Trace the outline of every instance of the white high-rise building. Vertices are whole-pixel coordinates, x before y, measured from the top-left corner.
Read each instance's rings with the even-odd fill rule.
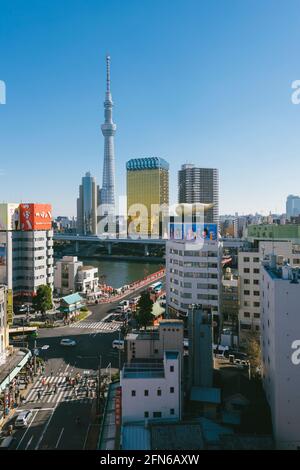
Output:
[[[221,272],[222,244],[217,240],[204,240],[201,249],[197,244],[192,248],[190,242],[187,246],[186,240],[169,240],[166,244],[166,289],[168,312],[173,316],[186,317],[191,304],[199,305],[204,310],[211,310],[215,318],[219,316],[220,300]]]
[[[262,307],[261,330],[262,364],[263,384],[267,399],[271,409],[273,432],[277,448],[282,449],[300,449],[300,325],[299,316],[300,294],[300,280],[299,271],[286,264],[280,267],[277,263],[276,255],[272,255],[268,262],[263,262],[261,270],[261,301]]]

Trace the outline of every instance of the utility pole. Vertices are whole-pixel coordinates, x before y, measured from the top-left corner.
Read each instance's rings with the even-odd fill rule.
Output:
[[[103,356],[99,355],[98,376],[98,407],[99,413],[100,415],[101,403],[101,371],[102,361],[102,357]]]
[[[22,318],[23,332],[22,337],[23,335],[23,349],[25,346],[25,338],[24,323],[24,318]]]
[[[34,375],[36,375],[36,349],[37,345],[36,340],[35,338],[34,345]]]
[[[120,341],[121,335],[121,331],[119,328],[119,353],[118,357],[119,355],[118,359],[119,371],[120,373],[121,367],[121,354]]]

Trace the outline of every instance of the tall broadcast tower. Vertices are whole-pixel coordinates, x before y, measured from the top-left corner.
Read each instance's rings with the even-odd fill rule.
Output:
[[[104,154],[103,175],[102,188],[100,194],[100,200],[101,204],[110,204],[111,206],[110,210],[104,210],[103,214],[108,213],[115,214],[115,167],[114,144],[114,137],[116,129],[116,124],[113,123],[112,114],[113,103],[110,88],[110,56],[106,55],[106,92],[104,104],[104,115],[105,119],[104,123],[101,127],[102,133],[104,137]]]

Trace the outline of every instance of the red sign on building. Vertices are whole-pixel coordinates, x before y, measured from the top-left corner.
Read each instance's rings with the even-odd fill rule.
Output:
[[[27,204],[20,204],[20,216],[21,230],[27,231],[30,230],[51,230],[52,226],[52,206],[49,204],[43,204],[29,203]]]

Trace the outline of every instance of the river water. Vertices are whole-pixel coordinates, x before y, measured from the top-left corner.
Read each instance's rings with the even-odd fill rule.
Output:
[[[148,275],[159,270],[163,265],[162,263],[156,262],[151,263],[121,260],[111,259],[113,260],[101,260],[90,258],[86,259],[86,258],[79,257],[80,261],[83,261],[84,265],[89,266],[87,265],[93,266],[98,268],[99,278],[99,283],[104,283],[113,287],[118,288],[143,278]]]

